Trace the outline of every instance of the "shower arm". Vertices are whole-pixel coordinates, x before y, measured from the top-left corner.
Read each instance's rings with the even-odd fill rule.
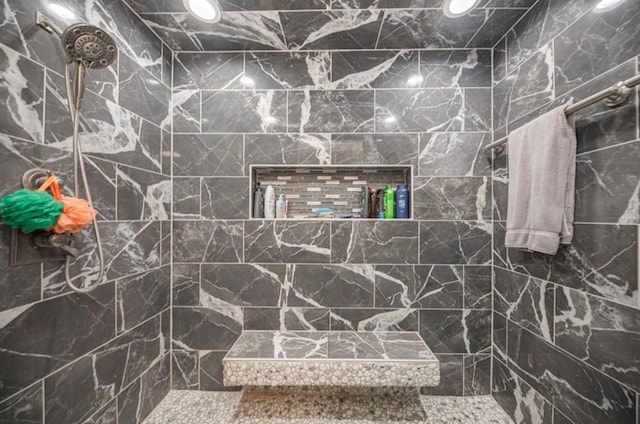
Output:
[[[59,27],[51,20],[39,11],[36,11],[36,24],[51,34],[55,34],[62,38],[63,33]]]

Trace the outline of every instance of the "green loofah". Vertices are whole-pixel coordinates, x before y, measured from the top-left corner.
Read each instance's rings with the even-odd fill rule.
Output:
[[[37,230],[49,228],[55,224],[63,211],[63,202],[57,201],[47,191],[34,191],[22,189],[0,198],[0,213],[3,223],[14,229],[17,229],[25,233],[30,233]]]

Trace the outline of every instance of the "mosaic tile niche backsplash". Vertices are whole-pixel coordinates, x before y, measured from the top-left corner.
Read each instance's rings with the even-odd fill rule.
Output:
[[[518,423],[636,423],[640,377],[640,313],[638,301],[638,227],[640,223],[640,142],[638,134],[638,102],[636,89],[627,103],[614,109],[598,104],[576,113],[578,143],[576,186],[575,233],[573,243],[553,257],[506,250],[504,246],[506,199],[509,172],[505,155],[495,161],[494,180],[495,205],[494,276],[493,393],[497,400]],[[579,100],[638,73],[637,57],[640,52],[640,31],[636,23],[640,16],[640,2],[626,1],[609,10],[594,9],[598,1],[568,2],[541,0],[506,36],[496,47],[494,59],[494,122],[497,138],[544,112],[573,98]]]
[[[69,1],[9,0],[0,5],[0,156],[1,170],[0,197],[19,188],[22,174],[33,167],[51,169],[72,187],[71,128],[63,80],[64,51],[59,38],[35,27],[35,10],[41,10],[62,28],[83,20],[102,27],[114,37],[119,49],[117,64],[103,70],[90,70],[80,118],[80,136],[99,223],[106,260],[104,283],[89,294],[74,294],[66,287],[60,262],[9,268],[10,230],[0,225],[0,423],[70,423],[101,422],[140,423],[168,392],[170,384],[169,326],[170,310],[170,268],[169,221],[171,210],[169,162],[163,167],[162,148],[170,142],[170,52],[130,9],[119,1]],[[70,269],[75,283],[97,277],[97,257],[91,231],[86,231],[75,244],[82,252]]]
[[[316,51],[175,52],[173,91],[173,386],[204,390],[223,390],[221,360],[243,330],[368,330],[419,331],[442,363],[442,385],[423,389],[424,393],[459,395],[485,394],[490,392],[491,334],[491,266],[492,219],[491,167],[481,149],[491,141],[491,49],[484,49]],[[413,219],[393,221],[371,220],[258,220],[250,218],[251,166],[413,166],[414,172],[412,191]]]
[[[315,218],[317,210],[321,208],[332,209],[334,218],[349,217],[360,218],[362,210],[362,188],[376,189],[382,192],[388,184],[394,191],[400,184],[411,188],[412,174],[412,167],[392,167],[386,166],[357,168],[353,167],[257,167],[253,168],[252,188],[256,186],[256,182],[260,183],[263,192],[270,184],[274,189],[276,196],[283,195],[288,202],[288,217],[293,219],[300,218]],[[257,218],[252,212],[251,218]],[[409,208],[411,203],[409,198]]]

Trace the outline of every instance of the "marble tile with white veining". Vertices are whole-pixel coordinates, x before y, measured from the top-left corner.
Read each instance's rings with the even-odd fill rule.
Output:
[[[245,166],[252,165],[292,164],[293,165],[302,164],[327,165],[331,163],[331,157],[330,134],[300,134],[290,133],[288,134],[261,134],[257,135],[249,134],[245,135],[245,146],[244,150],[245,158]]]
[[[0,97],[2,101],[2,108],[0,110],[2,133],[39,142],[43,140],[42,122],[44,118],[44,69],[40,66],[10,49],[0,44]]]
[[[43,396],[42,383],[38,382],[29,388],[0,403],[0,422],[7,423],[20,423],[37,424],[43,422]]]
[[[487,310],[420,309],[419,313],[420,321],[420,334],[434,353],[478,353],[491,347],[491,311]]]
[[[640,386],[638,376],[640,372],[640,362],[635,354],[640,343],[640,313],[637,309],[612,302],[575,290],[560,286],[556,287],[555,336],[555,344],[619,381],[637,390]]]
[[[533,55],[514,72],[509,75],[494,87],[494,115],[497,119],[494,125],[497,129],[526,115],[531,111],[544,105],[554,100],[554,57],[552,44],[548,44],[540,49]]]
[[[586,82],[604,72],[636,56],[640,50],[640,28],[635,24],[640,16],[640,5],[636,2],[623,2],[616,7],[592,11],[581,18],[554,39],[554,47],[556,58],[555,68],[556,82],[556,95],[559,95]],[[612,49],[608,46],[617,46]]]
[[[120,393],[117,398],[118,412],[118,422],[125,423],[142,424],[144,420],[158,405],[162,399],[166,396],[170,389],[171,383],[171,355],[167,353],[163,358],[152,367],[138,380]]]
[[[410,90],[385,90],[376,93],[375,122],[376,130],[380,132],[410,132],[461,131],[464,119],[463,91],[456,89],[412,89]]]
[[[117,215],[119,220],[164,220],[171,218],[172,190],[171,180],[162,175],[124,166],[117,166],[117,202],[118,206]]]
[[[173,345],[174,349],[195,350],[227,350],[231,348],[242,332],[243,319],[242,308],[238,307],[225,307],[207,306],[194,308],[179,307],[173,309]]]
[[[213,134],[174,134],[173,139],[173,176],[244,176],[243,153],[243,136],[230,134],[217,135]]]
[[[118,332],[122,332],[130,330],[142,322],[167,309],[171,304],[171,279],[169,266],[164,266],[135,276],[122,279],[116,282],[117,318],[117,328]]]
[[[356,359],[379,360],[414,360],[435,361],[436,357],[421,338],[417,332],[339,332],[329,332],[328,339],[328,355],[330,359]]]
[[[86,356],[46,378],[44,388],[47,395],[45,399],[45,418],[51,422],[81,422],[96,411],[109,403],[115,395],[142,375],[154,364],[161,360],[166,351],[160,330],[160,318],[156,317],[115,339]]]
[[[437,396],[453,396],[462,398],[464,391],[464,386],[463,382],[464,374],[464,355],[458,354],[435,354],[440,363],[440,373],[441,381],[439,385],[435,387],[421,387],[420,393],[424,395]]]
[[[332,244],[331,263],[343,263],[394,264],[417,263],[418,255],[418,226],[416,222],[388,222],[380,221],[374,222],[360,221],[356,222],[350,221],[333,221],[331,225],[331,240]]]
[[[475,220],[482,221],[491,219],[491,185],[488,177],[415,177],[413,188],[413,206],[416,219],[435,220]]]
[[[491,86],[491,50],[434,50],[434,51],[420,51],[420,66],[421,86],[427,88],[471,87],[476,88]]]
[[[374,307],[374,269],[372,265],[328,265],[287,265],[287,277],[284,294],[286,301],[286,305],[296,307]]]
[[[461,308],[463,304],[463,267],[407,265],[376,265],[375,270],[376,307],[385,308]]]
[[[242,247],[243,229],[242,222],[237,222],[219,220],[215,221],[173,221],[173,261],[178,262],[227,262],[234,263],[241,262],[243,257]]]
[[[492,225],[487,222],[463,221],[421,221],[420,226],[420,264],[488,264],[491,258]]]
[[[201,128],[201,97],[202,93],[198,90],[186,90],[174,91],[172,97],[173,131],[177,133],[184,132],[200,132]]]
[[[168,127],[170,123],[168,110],[171,94],[170,90],[155,77],[149,73],[126,55],[122,54],[119,57],[119,79],[118,86],[119,92],[118,96],[120,105],[125,108],[161,127]]]
[[[332,164],[373,165],[378,164],[411,165],[417,168],[419,138],[419,134],[351,134],[332,134],[331,146]]]
[[[245,221],[245,260],[249,262],[280,263],[329,263],[331,254],[330,245],[330,230],[328,221],[313,222],[288,220],[283,222],[277,221],[262,220],[258,221]]]
[[[113,222],[99,222],[99,227],[105,260],[105,280],[111,280],[147,271],[160,266],[161,259],[160,244],[160,221],[123,221]],[[71,261],[70,271],[71,281],[77,285],[94,284],[99,270],[99,262],[92,230],[76,234],[76,240],[74,246],[80,250],[78,257]],[[50,296],[69,291],[65,281],[65,265],[60,263],[44,264],[43,271],[43,288],[45,293]]]
[[[324,332],[294,332],[266,331],[262,332],[244,332],[224,359],[229,360],[257,358],[264,359],[323,359],[328,358],[328,333]]]
[[[212,133],[265,133],[284,132],[286,127],[287,111],[287,93],[282,91],[266,90],[244,91],[235,91],[218,90],[202,92],[202,131]]]
[[[494,360],[493,364],[494,370],[492,378],[492,394],[496,400],[500,405],[514,420],[518,424],[532,423],[549,424],[553,423],[552,410],[552,405],[528,384],[520,379],[513,371],[509,369],[500,361]]]
[[[200,303],[199,297],[200,293],[200,264],[192,264],[174,263],[173,265],[171,278],[172,282],[172,306],[198,306]]]
[[[172,187],[172,216],[176,219],[201,219],[200,205],[201,201],[201,178],[197,177],[193,178],[189,177],[174,177]]]
[[[510,368],[521,378],[543,396],[554,400],[554,406],[573,421],[583,423],[596,423],[604,421],[632,423],[635,419],[636,407],[635,392],[592,368],[584,366],[584,362],[568,354],[517,325],[508,323],[508,352]]]
[[[356,308],[332,308],[330,312],[330,327],[332,331],[418,331],[418,309],[382,309],[364,308],[360,309]]]
[[[241,219],[250,217],[249,208],[249,178],[230,178],[202,178],[201,201],[201,207],[200,214],[205,219]]]
[[[512,72],[535,53],[539,49],[550,41],[563,31],[582,15],[591,10],[598,0],[588,0],[581,2],[559,2],[551,0],[537,1],[525,16],[507,34],[508,63],[507,68],[508,73]]]
[[[201,264],[201,288],[209,297],[216,299],[221,305],[236,306],[283,306],[283,292],[286,282],[286,266],[278,264],[266,265],[252,263],[250,264]]]
[[[516,22],[529,10],[525,8],[501,8],[489,9],[480,9],[485,12],[484,20],[481,26],[466,46],[467,47],[493,47]]]
[[[185,351],[179,350],[172,350],[172,390],[199,390],[199,357],[198,352]]]
[[[286,307],[277,308],[272,307],[264,308],[244,307],[244,330],[251,330],[310,331],[324,331],[329,330],[329,324],[330,314],[328,308],[308,308]]]
[[[173,77],[173,90],[212,89],[228,89],[243,88],[243,83],[242,79],[244,71],[244,53],[177,53],[174,60]]]
[[[200,367],[199,378],[200,389],[204,391],[214,391],[218,392],[229,391],[237,391],[241,389],[240,387],[229,387],[224,385],[223,380],[223,367],[222,360],[227,353],[214,351],[210,352],[204,351],[200,351],[199,354]]]
[[[433,48],[459,48],[467,45],[486,18],[484,10],[475,10],[458,19],[451,19],[445,16],[442,10],[432,9],[419,10],[415,9],[407,9],[403,10],[386,10],[376,45],[377,49],[420,48],[424,49]],[[429,31],[424,30],[429,27]]]
[[[285,49],[294,50],[349,49],[372,49],[376,47],[376,42],[383,15],[380,10],[346,10],[344,11],[305,12],[280,12],[280,18],[287,45]]]
[[[480,176],[491,175],[491,164],[484,154],[484,147],[491,142],[490,133],[479,132],[475,133],[438,133],[428,134],[424,133],[420,135],[419,171],[419,175],[424,176]]]
[[[115,313],[114,288],[113,284],[106,284],[97,288],[90,294],[71,294],[4,311],[0,315],[0,358],[3,364],[2,385],[0,393],[4,399],[28,387],[41,378],[105,343],[115,335]],[[46,322],[56,315],[56,326],[43,326],[42,322]]]
[[[638,164],[640,160],[640,142],[637,141],[581,155],[577,158],[576,179],[576,195],[575,218],[576,222],[588,222],[628,224],[640,224],[640,168]]]
[[[246,54],[245,72],[243,80],[246,88],[267,89],[299,89],[303,88],[318,89],[329,87],[331,74],[331,53],[327,51],[313,52],[303,52],[292,51],[288,52],[251,52]]]
[[[487,354],[480,354],[476,355],[465,355],[463,359],[464,369],[464,396],[471,396],[486,395],[491,393],[491,355]]]
[[[514,322],[550,342],[554,339],[553,325],[554,307],[554,293],[555,285],[551,283],[532,277],[518,274],[496,267],[494,271],[494,310]]]
[[[418,51],[400,50],[398,51],[337,51],[332,53],[331,73],[332,87],[343,89],[381,88],[402,88],[419,86],[421,80],[419,72]]]
[[[292,91],[288,93],[288,127],[290,131],[303,133],[308,132],[320,133],[337,132],[371,132],[374,128],[374,92],[370,90],[305,90],[303,91]]]

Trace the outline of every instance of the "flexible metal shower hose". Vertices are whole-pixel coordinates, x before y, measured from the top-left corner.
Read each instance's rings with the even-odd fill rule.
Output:
[[[68,105],[73,127],[73,152],[74,174],[74,195],[79,198],[79,188],[78,173],[81,176],[86,198],[91,208],[93,208],[91,195],[85,169],[81,147],[79,141],[79,114],[80,104],[84,88],[84,76],[85,70],[84,65],[79,62],[68,62],[65,68],[65,79]],[[102,282],[104,275],[104,257],[96,216],[93,216],[93,229],[97,246],[96,248],[99,259],[99,271],[98,276],[92,284],[88,282],[84,287],[78,287],[72,282],[70,274],[70,268],[71,256],[67,255],[65,261],[65,276],[66,284],[74,291],[80,293],[87,293],[93,291]],[[75,86],[75,100],[73,94],[74,90],[71,85],[70,67],[76,63]]]

